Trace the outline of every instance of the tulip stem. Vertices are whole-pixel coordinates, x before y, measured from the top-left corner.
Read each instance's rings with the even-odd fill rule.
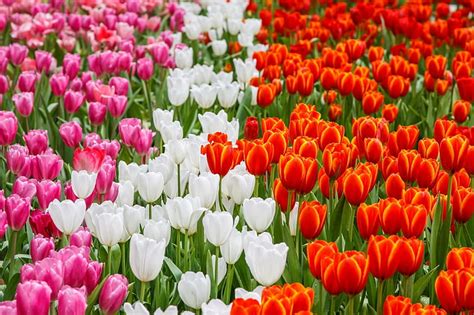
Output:
[[[355,296],[353,295],[349,296],[346,313],[349,315],[352,315],[356,313],[354,313],[355,301],[355,297]]]
[[[112,247],[110,246],[108,247],[107,264],[107,271],[109,275],[112,273]]]
[[[180,263],[180,258],[181,254],[180,251],[181,247],[180,236],[181,233],[178,229],[177,233],[176,250],[176,260],[177,266],[181,268]]]
[[[178,197],[181,197],[181,178],[180,174],[181,172],[180,168],[180,164],[177,164],[177,177],[178,193]]]
[[[140,301],[145,302],[145,296],[146,286],[146,282],[142,281],[141,280],[140,293]]]
[[[384,280],[380,280],[382,281],[379,281],[377,291],[377,314],[379,315],[383,315],[383,303],[384,299],[383,298],[384,284]]]
[[[126,275],[126,244],[125,242],[120,244],[121,248],[121,264],[122,274],[125,275]]]
[[[57,314],[54,301],[52,303],[51,301],[49,312],[50,315],[55,315]]]
[[[219,177],[218,194],[218,199],[219,211],[223,211],[225,210],[222,203],[222,176]]]
[[[224,298],[224,301],[227,305],[230,301],[231,291],[232,287],[234,271],[234,265],[229,265],[228,270],[227,276],[226,283]]]
[[[11,239],[11,248],[10,265],[9,270],[11,270],[14,260],[14,259],[16,252],[17,244],[17,240],[18,232],[14,230],[12,230]]]
[[[213,290],[213,298],[217,298],[218,292],[218,283],[219,285],[218,276],[218,260],[220,251],[220,247],[218,246],[216,246],[215,258],[214,263],[215,261],[214,279],[214,283],[215,283]]]
[[[152,220],[152,205],[150,202],[148,205],[148,210],[149,220]]]
[[[403,286],[403,295],[410,298],[411,300],[413,293],[413,282],[414,278],[411,276],[403,276],[402,280]]]
[[[330,300],[331,298],[330,309],[330,314],[336,314],[336,296],[331,295]]]

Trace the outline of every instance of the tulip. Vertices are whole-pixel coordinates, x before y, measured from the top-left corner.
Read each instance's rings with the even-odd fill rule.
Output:
[[[148,203],[152,203],[156,201],[161,195],[163,191],[164,183],[163,177],[161,173],[150,172],[146,173],[139,173],[137,179],[137,188],[140,195],[143,200]]]
[[[52,291],[46,282],[40,281],[31,280],[23,283],[18,284],[16,291],[16,303],[17,313],[22,314],[32,314],[45,315],[49,314],[49,310]]]
[[[399,248],[398,246],[399,255],[404,258],[399,260],[398,270],[402,275],[406,276],[410,276],[417,272],[417,271],[421,266],[423,262],[424,254],[424,243],[422,240],[411,238],[413,239],[409,239],[401,238],[399,241]]]
[[[272,285],[280,279],[285,267],[288,250],[288,246],[284,243],[272,244],[271,239],[267,240],[259,238],[250,240],[247,245],[244,245],[245,259],[246,262],[254,279],[260,284],[266,286]],[[265,266],[270,266],[271,264],[272,268],[265,268]]]
[[[83,247],[83,246],[87,247],[91,247],[92,245],[92,236],[88,229],[83,227],[78,228],[72,235],[71,233],[69,240],[69,244],[72,246]]]
[[[217,90],[216,86],[212,85],[204,84],[199,86],[195,85],[194,84],[191,88],[191,94],[194,99],[200,108],[207,109],[213,106],[217,97]]]
[[[327,205],[321,205],[318,201],[314,201],[308,202],[304,201],[301,206],[299,217],[298,221],[302,235],[307,239],[313,239],[319,236],[324,226],[326,218]]]
[[[218,299],[214,299],[212,300],[211,300],[207,303],[203,303],[202,308],[202,312],[205,314],[230,314],[231,305],[227,305],[222,301]]]
[[[53,63],[53,59],[54,59],[51,53],[46,51],[42,51],[38,50],[39,51],[35,51],[35,57],[36,67],[39,72],[49,72]]]
[[[31,240],[30,245],[30,253],[33,262],[37,262],[49,256],[50,251],[54,250],[54,243],[52,238],[47,238],[40,235],[37,235]]]
[[[257,103],[260,107],[265,108],[271,105],[276,96],[276,93],[275,86],[271,83],[267,84],[263,84],[258,87],[257,94]]]
[[[444,170],[451,173],[460,170],[463,166],[465,155],[467,151],[469,143],[468,143],[467,139],[460,135],[456,135],[451,137],[445,138],[441,141],[440,146],[440,158],[441,164]]]
[[[147,314],[149,315],[149,313],[146,307],[139,301],[135,301],[133,304],[133,305],[129,303],[128,302],[124,304],[124,310],[125,314],[130,315],[137,314],[143,314],[143,315]],[[154,312],[157,312],[158,314],[162,314],[162,312],[158,312],[158,310]],[[176,311],[177,313],[177,308]]]
[[[67,287],[65,287],[59,292],[58,301],[58,315],[80,315],[85,313],[87,307],[87,303],[85,294],[84,290]]]
[[[99,102],[91,102],[90,104],[89,102],[88,112],[88,116],[91,123],[92,124],[97,126],[101,125],[104,121],[107,113],[107,106]]]
[[[368,240],[372,235],[377,235],[380,226],[379,215],[379,207],[376,205],[367,205],[364,203],[359,206],[357,211],[356,216],[357,227],[361,236],[364,240]]]
[[[54,182],[50,180],[44,180],[36,182],[36,194],[40,208],[43,210],[47,208],[51,202],[55,199],[59,199],[61,194],[61,182]]]
[[[202,154],[206,155],[206,156],[210,171],[214,174],[217,174],[221,176],[225,176],[233,166],[233,160],[234,150],[231,143],[228,142],[224,143],[220,143],[214,142],[202,147]]]
[[[26,46],[19,44],[16,43],[9,45],[9,58],[12,63],[16,66],[17,66],[21,65],[27,56],[28,54],[28,49]],[[38,52],[35,52],[36,59],[38,59],[38,55],[40,54],[40,51],[36,51]]]
[[[386,298],[386,299],[384,303],[383,310],[383,314],[389,315],[402,314],[409,314],[412,305],[411,302],[410,298],[405,297],[401,296],[395,296],[391,295]]]
[[[141,224],[144,222],[146,215],[145,216],[146,211],[145,207],[138,205],[133,206],[125,205],[123,207],[124,223],[125,229],[128,234],[131,235],[138,232]]]
[[[4,302],[0,302],[0,313],[3,314],[17,314],[17,302],[15,301],[2,301]]]
[[[175,50],[175,58],[176,66],[181,69],[188,69],[192,67],[193,65],[193,48],[189,47],[178,47],[180,48]]]
[[[196,273],[189,271],[182,275],[180,280],[178,283],[178,292],[181,299],[187,306],[196,309],[200,309],[202,304],[207,302],[210,299],[211,283],[209,275],[205,275],[201,272]]]
[[[396,236],[390,236],[389,238],[380,235],[376,236],[372,236],[369,240],[369,244],[367,250],[368,254],[370,271],[373,276],[381,280],[384,280],[392,277],[397,270],[399,265],[400,257],[398,250],[400,246],[399,238]]]
[[[82,92],[78,92],[70,90],[69,90],[65,92],[64,99],[64,107],[67,113],[71,114],[75,113],[79,110],[83,103],[85,98],[84,94]]]
[[[254,314],[260,314],[261,307],[259,301],[255,299],[251,298],[245,299],[240,298],[236,298],[232,303],[232,307],[230,313],[232,315],[236,315],[243,314],[247,315]]]
[[[34,97],[33,93],[29,92],[22,92],[24,93],[20,93],[13,95],[12,100],[14,101],[16,108],[21,116],[25,117],[29,117],[31,114],[33,110],[34,102]]]
[[[126,180],[119,183],[118,193],[117,197],[115,201],[118,206],[122,206],[127,205],[131,206],[134,202],[134,187],[131,181],[127,180]]]
[[[31,166],[30,164],[32,176],[37,180],[41,180],[46,179],[54,180],[59,174],[61,170],[63,165],[63,161],[61,159],[59,155],[53,154],[46,152],[46,153],[34,156],[31,157]]]
[[[93,291],[99,283],[101,279],[102,274],[103,264],[96,261],[91,261],[88,265],[87,267],[85,276],[84,281],[87,291],[88,294],[92,293]]]
[[[142,58],[137,61],[137,71],[138,77],[142,80],[146,81],[150,80],[153,74],[154,68],[152,60],[148,58]]]
[[[68,200],[60,201],[56,199],[49,205],[48,210],[54,223],[58,228],[62,232],[67,235],[70,235],[76,231],[83,222],[85,214],[86,209],[86,205],[83,199],[79,199],[74,202]]]
[[[65,93],[67,86],[69,82],[69,78],[65,75],[57,73],[51,76],[50,80],[50,84],[52,93],[56,96],[63,96]]]
[[[0,146],[6,146],[11,144],[15,138],[17,132],[18,126],[18,121],[14,113],[9,111],[0,111]]]
[[[275,213],[275,201],[271,198],[264,199],[260,198],[253,198],[244,200],[242,207],[244,218],[249,227],[256,231],[258,233],[264,232],[270,225],[273,221]]]
[[[31,213],[29,221],[32,229],[35,235],[40,234],[46,237],[60,237],[61,233],[54,224],[51,218],[49,213],[41,210],[36,210]]]
[[[190,89],[190,84],[187,78],[183,77],[174,77],[168,76],[167,80],[168,92],[167,94],[169,102],[174,106],[180,106],[184,104],[188,98]]]
[[[423,234],[427,221],[428,212],[426,208],[422,205],[407,205],[402,213],[402,224],[401,228],[404,236],[407,237],[419,237]]]
[[[247,199],[251,197],[253,193],[255,184],[255,176],[247,172],[243,164],[237,166],[228,172],[226,176],[223,177],[222,182],[222,193],[231,198],[234,203],[241,205],[245,199]]]
[[[466,223],[470,220],[474,213],[474,191],[470,188],[463,188],[461,187],[453,191],[452,199],[453,215],[454,219],[458,222],[462,224]]]
[[[120,182],[129,181],[132,185],[132,187],[137,187],[137,182],[138,174],[147,172],[147,165],[139,165],[135,163],[126,164],[122,159],[119,163],[119,180]]]
[[[348,166],[350,161],[350,150],[348,146],[344,144],[332,144],[325,147],[322,158],[324,170],[329,177],[333,179],[337,178],[343,173],[344,173]]]
[[[222,246],[229,238],[233,228],[233,219],[232,215],[228,212],[217,212],[213,213],[208,211],[205,215],[202,222],[203,224],[205,237],[212,245],[217,246]]]
[[[31,274],[23,275],[22,276],[22,282],[29,280],[33,280],[44,281],[51,289],[51,299],[56,301],[59,291],[63,284],[63,280],[64,268],[63,262],[59,259],[49,257],[35,263]],[[21,273],[23,274],[23,268]]]
[[[179,140],[170,140],[165,146],[165,152],[171,159],[175,164],[179,165],[183,163],[186,157],[187,152],[186,141],[183,139]]]
[[[148,282],[153,280],[157,277],[161,270],[165,253],[166,245],[165,240],[157,241],[139,234],[133,234],[130,244],[130,265],[133,273],[141,282]]]
[[[459,270],[465,268],[474,268],[474,249],[466,247],[461,248],[453,248],[448,254],[446,258],[446,270]]]
[[[85,219],[87,226],[91,231],[99,240],[101,244],[111,247],[121,241],[126,233],[124,226],[123,210],[114,206],[111,202],[105,202],[101,205],[93,204],[86,213]]]
[[[278,163],[280,179],[283,185],[287,190],[291,191],[293,190],[299,193],[306,194],[310,192],[313,188],[317,179],[317,169],[318,165],[316,159],[304,158],[295,154],[287,153],[281,157],[279,163]]]
[[[189,195],[185,197],[178,197],[171,199],[169,199],[164,207],[167,213],[172,227],[179,230],[183,233],[190,235],[194,234],[197,230],[197,224],[199,220],[205,209],[200,207],[200,202],[199,198],[194,198]]]
[[[70,121],[72,122],[67,122],[60,125],[59,132],[62,140],[66,146],[73,148],[77,147],[80,143],[82,139],[82,129],[79,123],[78,123],[74,121]]]
[[[458,79],[456,83],[457,83],[459,94],[462,100],[464,100],[472,103],[474,100],[473,85],[474,87],[474,80],[471,76],[466,78],[462,78]]]
[[[343,191],[346,198],[348,202],[352,205],[358,205],[362,203],[366,200],[369,193],[371,189],[371,184],[372,179],[371,174],[365,171],[360,172],[356,171],[352,171],[347,174],[344,179],[343,184]]]
[[[300,137],[296,137],[293,141],[293,146],[292,148],[294,152],[303,157],[309,158],[316,159],[318,154],[318,145],[316,139],[315,139],[308,137],[302,136],[298,136]]]
[[[119,310],[125,299],[127,295],[128,291],[128,281],[126,277],[122,275],[118,274],[114,274],[109,276],[105,282],[100,292],[99,299],[99,306],[102,311],[107,315],[115,314]]]
[[[22,92],[35,92],[35,86],[37,78],[37,76],[35,72],[29,71],[25,71],[20,74],[18,78],[18,82],[17,82],[19,90]],[[9,82],[5,81],[4,85],[8,90],[8,83]],[[5,88],[2,89],[5,90]],[[3,92],[4,93],[7,91]]]
[[[157,221],[151,220],[147,220],[144,226],[143,235],[148,238],[153,239],[159,242],[164,239],[166,247],[169,243],[171,235],[171,226],[169,221],[165,219],[160,219]]]
[[[37,184],[36,180],[29,180],[25,177],[21,176],[23,177],[18,177],[15,181],[12,188],[12,194],[16,194],[20,196],[22,198],[29,198],[31,199],[36,195],[37,191]]]
[[[5,206],[5,210],[7,217],[8,226],[14,231],[20,231],[26,223],[28,219],[30,211],[30,198],[22,198],[15,194],[14,194],[9,196],[6,200]]]
[[[126,109],[127,105],[127,97],[122,95],[116,95],[111,97],[108,101],[107,107],[109,112],[112,117],[117,118],[121,117],[124,113]]]
[[[236,82],[228,83],[218,82],[217,96],[220,106],[227,109],[235,105],[236,102],[239,94],[240,88],[239,84]]]
[[[242,233],[237,230],[238,229],[233,228],[227,240],[220,247],[222,256],[226,263],[231,265],[236,263],[239,259],[242,253],[243,249],[243,238]]]
[[[97,173],[89,173],[85,170],[77,171],[73,170],[71,174],[71,179],[72,189],[74,193],[78,198],[85,199],[91,195],[94,190],[96,183],[97,177]]]
[[[178,121],[173,121],[168,124],[164,124],[164,125],[160,127],[162,139],[165,144],[172,140],[181,140],[183,137],[183,129],[180,122]]]
[[[246,166],[249,173],[258,176],[265,174],[268,170],[273,157],[273,145],[269,142],[264,143],[258,140],[252,142],[248,142],[244,147],[244,153]]]
[[[136,136],[132,142],[132,145],[138,154],[144,156],[142,155],[147,155],[150,151],[154,135],[155,135],[151,130],[147,129],[139,129],[137,133],[136,132]]]
[[[343,292],[349,295],[355,295],[361,292],[364,288],[367,282],[369,269],[370,259],[366,258],[365,254],[357,251],[348,251],[341,253],[336,253],[332,256],[327,256],[323,260],[321,266],[322,273],[321,277],[321,281],[324,287],[330,294],[335,295],[339,294]]]
[[[174,114],[173,110],[167,111],[169,110],[163,110],[159,108],[153,111],[153,122],[156,129],[160,132],[161,132],[162,128],[163,127],[173,122],[173,118]]]
[[[472,286],[470,284],[474,280],[474,275],[472,269],[463,269],[459,270],[455,270],[441,271],[435,282],[435,289],[439,302],[444,310],[450,313],[454,313],[459,312],[463,309],[468,309],[470,310],[474,308],[472,301],[473,300],[468,298],[473,294]]]

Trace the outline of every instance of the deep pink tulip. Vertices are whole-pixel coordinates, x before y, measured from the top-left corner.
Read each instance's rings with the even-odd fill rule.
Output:
[[[27,263],[29,264],[24,264],[20,269],[20,282],[26,282],[32,280],[36,280],[34,264],[32,263]]]
[[[137,61],[137,74],[140,79],[145,81],[150,80],[153,74],[154,70],[153,61],[149,58],[142,58]]]
[[[25,46],[20,44],[14,43],[9,46],[9,58],[12,64],[16,66],[18,66],[22,64],[26,57],[28,53],[28,48]]]
[[[83,285],[85,276],[87,271],[87,267],[89,262],[87,258],[83,255],[79,253],[74,253],[76,254],[64,255],[62,257],[64,268],[64,284],[73,287],[79,287]]]
[[[114,88],[115,93],[116,95],[120,95],[127,96],[129,88],[129,83],[127,79],[120,77],[112,77],[109,82],[109,85]]]
[[[69,258],[75,255],[79,255],[86,259],[88,261],[90,261],[90,248],[88,247],[67,246],[63,248],[56,252],[50,252],[50,257],[56,258],[59,259],[64,262],[65,261]]]
[[[105,282],[100,293],[99,298],[99,305],[101,310],[107,315],[116,313],[120,308],[124,301],[127,295],[128,287],[128,281],[126,277],[120,274],[115,274],[109,276]]]
[[[82,91],[83,85],[82,80],[80,78],[76,77],[75,79],[72,79],[69,85],[70,90],[78,92],[78,91]]]
[[[147,26],[146,24],[147,29],[153,32],[157,32],[159,29],[161,25],[161,18],[157,16],[152,16],[154,17],[150,17],[147,21]]]
[[[0,314],[5,315],[16,315],[17,313],[17,309],[16,302],[15,300],[13,301],[6,301],[0,302]]]
[[[115,201],[118,195],[119,189],[119,184],[115,182],[112,182],[112,184],[107,192],[104,196],[104,201],[107,200],[112,202],[116,202]]]
[[[35,51],[35,54],[36,68],[40,73],[43,72],[47,73],[51,70],[51,66],[53,62],[53,58],[51,53],[49,52],[43,51],[37,50],[39,51]]]
[[[74,32],[78,32],[81,28],[81,15],[77,14],[69,14],[68,17],[68,24],[70,27]]]
[[[31,114],[33,110],[34,102],[34,97],[33,93],[29,92],[23,92],[13,95],[12,99],[14,102],[17,110],[21,116],[25,117],[29,117]]]
[[[0,14],[0,29],[2,32],[5,28],[7,24],[7,18],[6,14],[2,14],[4,13]]]
[[[59,238],[62,234],[57,228],[51,218],[49,213],[41,210],[36,210],[32,212],[29,219],[30,225],[34,234],[36,235],[40,234],[46,237],[52,237]]]
[[[118,60],[117,62],[119,70],[125,72],[130,72],[131,67],[133,58],[131,54],[129,52],[121,51],[119,52],[118,53]]]
[[[6,154],[7,166],[10,171],[16,175],[29,177],[31,173],[31,161],[28,150],[26,147],[16,144],[9,146]]]
[[[147,155],[151,147],[153,140],[154,134],[151,130],[147,129],[141,129],[137,135],[133,142],[133,146],[139,155]]]
[[[82,139],[82,129],[80,125],[80,124],[75,121],[71,121],[62,124],[59,129],[59,132],[62,139],[66,146],[73,148],[77,147],[80,143]]]
[[[71,114],[77,112],[80,108],[84,101],[85,97],[83,93],[79,91],[77,91],[69,90],[65,92],[64,99],[64,107],[67,112]]]
[[[73,80],[77,75],[80,69],[81,63],[81,58],[79,55],[75,54],[66,54],[66,55],[63,60],[63,73],[67,75],[69,79],[69,80]]]
[[[54,250],[54,242],[52,238],[44,237],[41,235],[36,235],[30,242],[30,254],[33,262],[36,262],[48,257],[51,250]]]
[[[36,194],[36,180],[30,180],[23,176],[19,176],[15,181],[12,188],[12,193],[18,195],[23,198],[28,198],[32,199]]]
[[[103,72],[101,66],[100,57],[100,53],[97,53],[97,52],[93,54],[90,54],[87,58],[89,69],[93,72],[98,76],[101,76],[102,72]]]
[[[123,143],[127,146],[133,146],[133,144],[135,140],[140,132],[141,128],[141,120],[137,118],[125,118],[120,121],[119,126],[118,125],[119,134]]]
[[[5,235],[6,231],[8,227],[7,220],[7,216],[5,211],[4,210],[0,210],[0,239],[4,239],[3,238]]]
[[[117,118],[121,117],[124,113],[126,109],[128,100],[126,96],[120,95],[115,95],[110,98],[108,104],[108,109],[112,117]]]
[[[41,129],[37,130],[30,130],[24,137],[25,142],[30,154],[35,155],[37,155],[45,152],[49,145],[48,136],[47,130],[44,130]]]
[[[102,195],[106,194],[109,190],[115,178],[116,174],[116,164],[114,160],[107,156],[99,170],[97,174],[97,177],[95,189],[98,194]]]
[[[163,42],[158,42],[160,43],[153,44],[150,48],[150,53],[152,56],[155,62],[161,66],[165,64],[169,57],[169,47]]]
[[[37,315],[47,315],[49,312],[52,291],[46,282],[40,281],[33,280],[18,284],[16,292],[16,298],[17,310],[18,314]]]
[[[89,102],[88,116],[90,120],[90,122],[94,125],[100,125],[104,122],[107,111],[106,112],[106,107],[107,106],[102,103],[98,102],[91,102],[90,104]]]
[[[11,144],[14,140],[17,132],[18,126],[18,122],[17,118],[13,112],[9,111],[0,111],[0,146],[6,146]]]
[[[0,94],[4,94],[8,91],[9,87],[9,83],[8,78],[4,75],[0,75]]]
[[[2,190],[0,190],[0,210],[4,210],[5,209],[5,205],[6,199],[4,193],[4,191]]]
[[[84,281],[88,294],[90,294],[97,286],[100,281],[102,274],[103,268],[103,264],[98,262],[99,261],[91,261],[88,265],[87,267],[86,274]]]
[[[81,227],[71,235],[69,241],[70,245],[72,246],[83,247],[81,246],[91,247],[92,243],[92,235],[88,229],[83,227]]]
[[[9,51],[8,47],[0,47],[0,73],[5,74],[9,63],[9,59],[8,54],[9,56]]]
[[[31,166],[31,172],[33,177],[38,180],[48,179],[53,180],[57,178],[63,166],[63,162],[60,156],[55,154],[48,153],[37,155],[32,157]]]
[[[6,198],[5,209],[7,216],[7,221],[10,228],[15,231],[20,231],[26,223],[28,219],[30,211],[30,202],[31,202],[29,198],[22,198],[15,194],[13,194]]]
[[[50,79],[50,84],[52,93],[56,96],[64,96],[69,80],[68,76],[65,75],[60,73],[55,73],[57,74],[52,75]]]
[[[72,162],[74,170],[78,171],[82,170],[86,170],[88,172],[98,172],[102,165],[104,161],[105,155],[105,151],[100,149],[87,147],[83,149],[79,148],[74,151],[73,161]]]
[[[36,182],[36,194],[40,208],[43,210],[46,210],[51,202],[56,199],[60,199],[61,195],[61,183],[52,181],[47,179]]]
[[[117,71],[118,61],[118,57],[116,53],[111,51],[104,51],[99,55],[99,59],[100,65],[102,71],[109,74],[114,73]]]
[[[69,287],[65,287],[60,290],[58,297],[58,315],[84,315],[87,307],[86,294],[85,289],[77,289]]]
[[[51,299],[56,301],[59,291],[63,284],[64,269],[63,262],[59,259],[47,257],[39,261],[34,264],[34,274],[35,280],[42,281],[46,282],[51,289]]]
[[[18,84],[17,82],[18,87],[21,92],[35,92],[35,86],[37,78],[37,76],[35,72],[29,71],[25,71],[20,74],[18,78]]]

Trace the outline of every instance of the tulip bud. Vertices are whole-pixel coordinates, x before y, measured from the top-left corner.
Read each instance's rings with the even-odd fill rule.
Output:
[[[33,93],[29,92],[22,92],[24,93],[20,93],[13,95],[12,100],[14,101],[16,108],[22,117],[29,117],[31,114],[33,110],[34,102],[34,97]]]
[[[20,231],[26,223],[28,219],[30,211],[30,198],[22,198],[15,194],[9,196],[6,200],[5,207],[5,211],[7,215],[7,219],[9,227],[14,231]]]
[[[128,291],[128,281],[126,277],[120,274],[115,274],[109,276],[105,282],[101,290],[99,297],[99,306],[102,311],[107,315],[115,314],[119,310],[125,299],[127,295]]]
[[[49,314],[49,310],[52,290],[51,289],[46,282],[40,281],[31,280],[23,283],[18,284],[16,292],[16,302],[17,312],[20,314],[32,314],[45,315]]]
[[[138,77],[142,80],[146,81],[150,80],[153,75],[154,69],[153,63],[151,59],[147,58],[142,58],[137,61],[137,71]]]
[[[86,296],[84,290],[69,287],[65,287],[59,292],[58,299],[58,315],[81,315],[85,313],[87,306]]]
[[[82,129],[79,123],[78,123],[74,121],[70,121],[62,124],[59,129],[59,131],[61,138],[66,146],[73,148],[77,147],[79,145],[82,140]]]
[[[133,273],[140,281],[145,282],[153,281],[157,277],[161,270],[165,253],[166,245],[165,240],[157,241],[139,234],[133,234],[130,244],[130,265]]]
[[[36,262],[48,257],[51,250],[54,250],[54,243],[52,238],[47,238],[40,235],[37,235],[31,240],[30,245],[30,253],[33,262]]]
[[[77,197],[81,199],[85,199],[91,195],[94,190],[96,183],[97,177],[97,173],[90,173],[84,170],[78,171],[73,170],[71,175],[71,179],[72,189],[74,193]]]
[[[206,276],[201,272],[193,273],[195,272],[188,271],[182,275],[180,280],[178,283],[178,289],[179,295],[184,304],[194,309],[200,309],[202,304],[207,302],[210,298],[211,284],[210,278],[207,274]]]

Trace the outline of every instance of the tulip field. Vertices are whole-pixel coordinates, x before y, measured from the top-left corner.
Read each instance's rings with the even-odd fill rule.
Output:
[[[15,315],[149,314],[258,315],[359,314],[370,315],[474,314],[474,57],[474,2],[470,0],[354,0],[0,0],[0,315]]]

